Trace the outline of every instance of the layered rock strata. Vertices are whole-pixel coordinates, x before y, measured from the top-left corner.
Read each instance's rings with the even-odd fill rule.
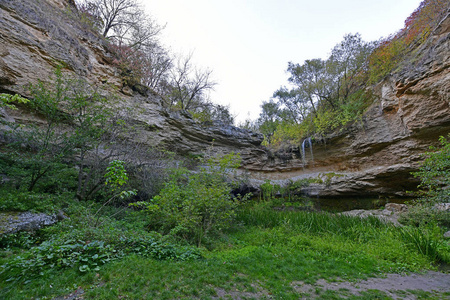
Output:
[[[0,4],[0,92],[15,93],[27,96],[27,85],[34,84],[39,80],[49,81],[57,64],[62,66],[65,73],[84,77],[93,84],[114,88],[120,92],[121,106],[136,108],[133,122],[139,125],[139,133],[134,139],[149,146],[159,146],[183,154],[200,154],[213,146],[214,151],[226,152],[239,152],[243,158],[243,170],[256,186],[267,179],[283,182],[307,178],[321,178],[323,183],[315,183],[302,190],[307,194],[317,196],[346,196],[369,195],[403,196],[418,184],[409,172],[416,170],[423,159],[420,155],[432,145],[436,144],[439,136],[450,133],[450,19],[448,15],[433,32],[427,43],[415,50],[399,69],[371,89],[376,99],[361,120],[335,134],[322,137],[312,137],[313,160],[308,148],[304,152],[301,145],[273,153],[261,146],[262,136],[248,131],[220,124],[199,124],[187,115],[182,113],[175,114],[167,112],[160,104],[158,95],[147,89],[139,89],[139,93],[124,85],[114,66],[104,40],[79,21],[72,0],[2,0]],[[26,110],[2,111],[2,117],[19,122],[40,121]]]
[[[312,137],[313,159],[308,148],[302,152],[302,145],[281,150],[247,166],[256,182],[261,182],[268,179],[284,183],[288,180],[297,180],[307,178],[320,178],[324,183],[311,185],[304,189],[304,193],[314,196],[342,196],[365,195],[408,196],[407,192],[416,188],[418,181],[410,173],[417,170],[423,159],[422,153],[426,152],[431,145],[437,145],[439,136],[447,136],[450,132],[450,15],[448,14],[434,30],[428,41],[419,48],[414,50],[395,72],[373,87],[368,88],[375,95],[375,100],[362,119],[337,133],[323,137]]]

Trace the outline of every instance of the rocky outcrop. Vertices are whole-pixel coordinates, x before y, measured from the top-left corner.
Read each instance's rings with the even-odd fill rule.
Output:
[[[315,183],[304,189],[305,193],[316,196],[374,195],[403,196],[418,184],[409,172],[416,170],[422,159],[421,154],[438,141],[438,137],[450,133],[450,68],[450,16],[446,17],[433,32],[427,43],[415,50],[399,69],[371,89],[376,99],[361,120],[334,134],[323,137],[312,137],[313,160],[308,148],[303,152],[302,144],[272,153],[261,146],[262,136],[245,130],[221,124],[199,124],[184,113],[172,114],[163,109],[159,103],[158,95],[147,89],[140,89],[138,93],[124,85],[117,71],[111,63],[112,59],[102,38],[80,22],[72,0],[2,0],[0,4],[0,92],[16,93],[27,96],[26,86],[39,80],[49,81],[55,66],[60,65],[65,73],[76,74],[85,78],[93,84],[116,88],[120,93],[121,104],[125,107],[132,107],[134,112],[133,122],[138,125],[139,133],[134,139],[149,146],[163,146],[167,149],[183,154],[200,154],[213,145],[214,151],[227,152],[240,152],[244,162],[243,170],[255,185],[268,179],[282,182],[307,178],[320,178],[323,183]],[[2,117],[22,122],[32,117],[23,110],[13,112],[1,111]]]
[[[280,151],[270,156],[266,154],[265,157],[247,166],[254,173],[253,178],[261,180],[277,180],[282,183],[288,179],[295,180],[312,177],[323,179],[324,184],[314,184],[304,189],[305,193],[314,196],[372,195],[407,196],[406,191],[415,189],[418,181],[409,174],[416,170],[423,159],[421,154],[427,151],[431,145],[436,145],[439,136],[447,136],[450,132],[450,16],[446,15],[427,42],[413,52],[397,71],[375,86],[370,88],[376,99],[373,104],[367,111],[362,120],[332,135],[312,138],[313,160],[308,149],[301,151],[301,145]],[[302,160],[302,151],[305,155]]]
[[[46,226],[52,225],[61,220],[67,218],[61,210],[58,214],[50,215],[42,213],[22,212],[10,212],[0,213],[0,236],[15,233],[21,231],[36,231]]]
[[[139,94],[123,83],[116,69],[111,63],[112,59],[105,42],[99,35],[92,32],[88,26],[79,21],[78,13],[71,0],[5,0],[0,2],[0,92],[17,93],[26,97],[28,84],[36,84],[38,80],[51,82],[51,78],[56,67],[61,65],[63,73],[83,77],[93,84],[120,91],[120,105],[124,107],[133,107],[134,112],[133,121],[139,128],[138,140],[152,147],[161,146],[181,154],[200,154],[213,145],[216,151],[227,152],[240,152],[243,158],[251,160],[257,147],[262,141],[262,136],[243,129],[221,124],[198,124],[187,114],[180,113],[176,114],[167,112],[159,103],[158,95],[147,89],[141,89]],[[19,122],[40,121],[24,110],[2,112],[3,119],[15,120]]]

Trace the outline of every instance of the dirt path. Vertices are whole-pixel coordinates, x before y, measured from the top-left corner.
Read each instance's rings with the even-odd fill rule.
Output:
[[[389,274],[384,278],[371,278],[367,280],[356,282],[328,282],[322,279],[313,284],[306,284],[302,282],[296,282],[292,283],[293,288],[302,295],[303,299],[313,299],[322,296],[327,291],[335,291],[344,298],[353,295],[357,296],[369,290],[377,290],[382,292],[387,296],[393,299],[418,299],[418,295],[422,295],[423,297],[434,296],[438,299],[450,299],[450,274],[430,271],[424,274],[413,274],[407,275]],[[423,293],[428,292],[429,294]]]
[[[315,284],[306,284],[302,282],[293,282],[291,285],[299,295],[299,299],[328,299],[328,294],[331,298],[330,290],[334,299],[345,299],[352,296],[360,297],[357,299],[401,299],[405,300],[428,299],[450,299],[450,273],[443,273],[430,271],[424,274],[412,274],[408,275],[390,274],[383,278],[371,278],[367,280],[351,282],[346,281],[336,282],[328,282],[323,279],[318,280]],[[235,300],[246,299],[271,299],[276,298],[258,284],[252,285],[258,292],[228,291],[220,288],[216,288],[217,296],[212,299],[231,299]],[[80,288],[67,296],[54,298],[53,300],[79,300],[84,299],[84,290]],[[372,292],[372,298],[366,293]]]

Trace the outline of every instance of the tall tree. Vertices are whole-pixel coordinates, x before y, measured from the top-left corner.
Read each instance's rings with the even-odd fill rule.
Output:
[[[356,34],[348,34],[344,36],[344,40],[332,49],[332,53],[327,62],[328,71],[334,79],[333,82],[335,85],[336,96],[340,99],[341,102],[344,102],[355,88],[359,88],[368,79],[362,76],[367,69],[369,56],[372,52],[376,43],[364,42],[359,33]],[[361,77],[357,80],[357,76]]]
[[[81,9],[95,18],[100,28],[101,34],[106,38],[113,40],[116,44],[129,46],[133,48],[139,48],[143,45],[147,45],[152,42],[152,39],[159,34],[162,29],[145,11],[140,2],[136,0],[79,0],[78,5]]]
[[[272,136],[280,122],[280,111],[278,103],[277,103],[272,100],[268,101],[264,101],[261,107],[262,111],[257,121],[259,125],[260,132],[264,134],[266,138],[270,138]]]

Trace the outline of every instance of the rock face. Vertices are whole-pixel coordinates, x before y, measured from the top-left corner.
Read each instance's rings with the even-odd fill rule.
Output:
[[[162,146],[182,154],[200,154],[213,144],[217,152],[240,152],[244,158],[250,159],[255,148],[261,144],[263,136],[248,131],[223,124],[198,124],[187,114],[171,114],[159,105],[158,95],[146,89],[140,94],[132,91],[128,86],[124,86],[114,66],[104,40],[96,34],[90,31],[89,27],[78,21],[78,13],[71,0],[1,0],[0,8],[0,92],[16,93],[27,96],[27,85],[36,83],[40,80],[49,82],[57,65],[63,66],[63,73],[85,77],[90,83],[109,88],[113,87],[120,91],[121,105],[136,108],[135,122],[142,128],[138,136],[139,140],[151,146]],[[15,118],[18,122],[31,120],[32,116],[23,111],[13,111],[8,114],[1,112],[3,118]]]
[[[6,213],[0,213],[0,236],[9,234],[14,233],[20,231],[35,231],[40,229],[45,226],[53,225],[58,221],[66,218],[63,212],[61,212],[56,215],[49,215],[42,213],[20,212],[10,212]]]
[[[448,14],[433,32],[430,39],[410,56],[397,71],[375,86],[371,88],[376,98],[373,104],[367,111],[362,120],[334,135],[313,138],[313,161],[308,148],[304,153],[306,157],[301,159],[301,145],[274,154],[247,166],[254,174],[253,178],[279,180],[294,180],[311,177],[321,177],[325,184],[314,184],[305,189],[305,193],[316,196],[374,195],[406,196],[406,191],[415,189],[418,182],[409,173],[417,169],[422,159],[421,154],[427,151],[430,145],[436,145],[439,136],[447,136],[450,132],[450,15]]]
[[[145,89],[139,93],[134,92],[124,85],[113,65],[104,40],[78,21],[76,10],[71,0],[1,0],[0,8],[0,92],[16,93],[27,96],[26,86],[39,80],[48,81],[57,65],[64,65],[64,72],[82,76],[94,84],[114,87],[121,92],[120,96],[123,106],[136,108],[135,123],[141,125],[137,139],[151,146],[161,146],[179,153],[199,154],[214,145],[214,151],[229,152],[240,152],[244,162],[243,168],[256,185],[267,179],[284,181],[315,177],[322,177],[323,184],[313,184],[304,189],[305,193],[318,196],[393,195],[403,196],[418,184],[409,173],[416,170],[422,159],[420,155],[442,135],[450,133],[450,16],[446,17],[434,31],[428,42],[415,51],[399,70],[372,88],[376,99],[362,120],[333,135],[322,137],[312,137],[313,161],[308,148],[303,155],[300,145],[273,154],[261,146],[262,136],[248,131],[220,124],[199,124],[183,113],[176,114],[165,111],[159,103],[157,95]],[[20,122],[29,118],[25,111],[1,112],[2,118],[13,118]]]

